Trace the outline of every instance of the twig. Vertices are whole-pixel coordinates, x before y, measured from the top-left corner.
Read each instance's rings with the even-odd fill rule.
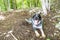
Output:
[[[19,40],[11,33],[10,33],[13,37],[15,40]]]
[[[7,33],[2,33],[0,36],[2,36],[6,34]]]
[[[60,15],[55,15],[57,16],[52,17],[52,19],[59,17],[60,17]]]
[[[15,40],[19,40],[12,34],[12,30],[7,33],[10,33]]]

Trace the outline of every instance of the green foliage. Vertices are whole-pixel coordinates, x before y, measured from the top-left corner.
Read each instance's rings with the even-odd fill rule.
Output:
[[[50,40],[48,37],[46,40]]]
[[[4,1],[3,0],[0,0],[0,11],[2,10],[2,11],[5,10],[5,8],[7,8],[7,6],[6,5],[10,5],[10,9],[14,8],[13,9],[16,8],[14,6],[16,6],[17,7],[17,9],[21,9],[21,8],[32,8],[32,7],[40,7],[41,8],[41,3],[40,0],[10,0],[10,3],[6,3],[6,2],[8,2],[8,0],[5,2],[6,3],[4,6]],[[16,3],[13,2],[16,1]],[[13,5],[15,5],[13,6]]]
[[[4,5],[3,0],[0,0],[0,11],[5,10],[5,9]]]

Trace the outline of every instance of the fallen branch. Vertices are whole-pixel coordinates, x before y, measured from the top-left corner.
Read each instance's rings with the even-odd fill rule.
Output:
[[[58,17],[60,17],[60,15],[57,15],[51,18],[54,19]]]
[[[12,31],[7,32],[10,33],[15,40],[19,40],[12,34]]]

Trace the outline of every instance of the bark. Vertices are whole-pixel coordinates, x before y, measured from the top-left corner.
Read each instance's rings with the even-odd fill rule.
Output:
[[[47,10],[45,4],[45,0],[41,0],[42,7],[44,15],[48,14],[47,13]]]
[[[47,10],[50,11],[50,0],[41,0],[42,7],[44,15],[48,14],[47,13]]]

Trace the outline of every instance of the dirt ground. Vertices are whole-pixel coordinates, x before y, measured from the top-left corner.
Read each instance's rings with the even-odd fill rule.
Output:
[[[40,38],[35,36],[35,34],[32,28],[32,25],[31,24],[29,24],[25,21],[25,18],[28,18],[31,17],[31,15],[29,15],[29,12],[26,11],[21,11],[21,12],[5,12],[5,13],[3,13],[4,16],[6,16],[6,19],[5,20],[0,20],[0,40],[17,40],[18,39],[18,40],[60,40],[60,30],[59,30],[55,28],[52,21],[50,21],[51,17],[55,15],[53,14],[50,11],[47,16],[42,16],[42,18],[44,19],[44,26],[43,29],[46,35],[46,38]],[[9,31],[12,31],[12,33],[9,33]],[[11,34],[13,34],[11,35]],[[12,35],[14,35],[12,36]],[[14,36],[14,37],[13,37]]]

